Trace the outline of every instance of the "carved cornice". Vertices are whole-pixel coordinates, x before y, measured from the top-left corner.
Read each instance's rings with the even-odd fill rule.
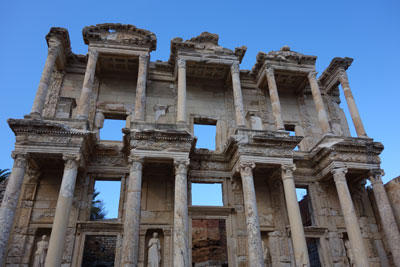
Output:
[[[323,87],[328,91],[330,91],[333,87],[337,86],[338,80],[338,75],[340,74],[341,70],[347,70],[352,63],[354,59],[347,57],[342,58],[340,57],[334,57],[331,62],[329,66],[325,69],[321,75],[318,80],[321,86],[322,87]]]
[[[157,40],[156,35],[148,30],[140,29],[133,25],[128,24],[110,23],[105,23],[103,24],[98,24],[94,26],[88,26],[84,27],[82,31],[83,37],[85,44],[90,44],[91,42],[102,43],[116,43],[141,46],[148,47],[150,51],[156,50]]]

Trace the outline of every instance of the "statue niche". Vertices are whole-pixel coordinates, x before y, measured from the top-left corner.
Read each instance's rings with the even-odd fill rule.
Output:
[[[161,229],[149,229],[146,234],[145,243],[145,265],[143,266],[150,267],[159,267],[163,266],[163,256],[164,244],[163,246],[164,238],[163,233]]]

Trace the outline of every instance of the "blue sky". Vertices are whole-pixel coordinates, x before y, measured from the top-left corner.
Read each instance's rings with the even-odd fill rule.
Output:
[[[204,31],[220,34],[220,45],[233,49],[238,46],[246,45],[248,49],[240,68],[249,70],[255,62],[256,54],[261,51],[277,50],[284,45],[289,45],[294,50],[305,54],[318,56],[317,71],[321,74],[332,58],[338,56],[342,57],[347,56],[355,59],[348,72],[351,87],[368,135],[386,146],[382,156],[382,166],[386,173],[384,182],[400,175],[400,164],[398,135],[400,131],[400,92],[399,88],[400,58],[398,50],[400,46],[400,5],[398,1],[237,1],[198,1],[16,1],[1,1],[0,6],[0,21],[3,33],[0,38],[0,49],[1,53],[0,70],[1,85],[3,103],[0,115],[0,144],[2,148],[0,152],[0,168],[12,168],[12,160],[10,154],[14,144],[14,136],[5,121],[9,118],[21,118],[30,111],[47,54],[45,36],[52,26],[64,27],[69,30],[73,52],[84,55],[87,51],[87,46],[83,42],[81,31],[84,26],[107,22],[129,23],[154,32],[158,37],[157,50],[151,54],[151,60],[167,60],[170,52],[170,40],[175,37],[190,38]]]

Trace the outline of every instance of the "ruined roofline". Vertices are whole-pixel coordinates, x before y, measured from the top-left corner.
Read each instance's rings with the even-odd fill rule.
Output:
[[[88,45],[91,42],[100,42],[113,43],[132,44],[148,47],[150,51],[156,50],[157,40],[156,35],[150,31],[138,28],[135,26],[130,24],[110,23],[105,23],[101,24],[97,24],[94,26],[87,26],[83,28],[82,32],[84,43]]]
[[[331,61],[329,65],[322,73],[318,79],[319,83],[324,87],[328,85],[330,85],[331,81],[337,77],[339,69],[347,70],[351,65],[353,61],[353,59],[349,57],[343,57],[345,58],[338,57],[334,57]]]

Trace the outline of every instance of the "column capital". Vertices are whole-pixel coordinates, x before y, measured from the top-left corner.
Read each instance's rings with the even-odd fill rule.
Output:
[[[231,66],[231,73],[234,74],[239,74],[240,72],[239,63],[238,61],[234,61]]]
[[[282,164],[281,166],[282,176],[282,180],[287,179],[293,179],[293,173],[296,169],[296,165],[294,164]]]
[[[186,174],[187,172],[187,170],[190,164],[190,160],[188,159],[174,159],[174,163],[175,169],[176,174],[180,174],[182,173]]]
[[[180,58],[177,60],[178,68],[185,68],[186,70],[186,60],[182,58]]]
[[[308,76],[309,79],[316,79],[317,72],[316,71],[313,71],[309,72],[307,76]]]
[[[346,181],[346,174],[348,170],[347,167],[335,167],[331,169],[331,173],[333,174],[334,180],[335,182],[342,181]]]
[[[338,76],[339,82],[343,85],[341,86],[349,87],[349,83],[347,73],[342,67],[339,71]]]
[[[27,163],[27,160],[29,156],[29,154],[25,152],[18,152],[14,151],[11,153],[11,157],[14,159],[14,163],[13,167],[21,168],[25,168]]]
[[[88,55],[91,57],[95,58],[97,60],[99,54],[97,50],[95,49],[89,49],[88,51]]]
[[[81,158],[81,155],[79,154],[63,154],[63,160],[65,161],[65,165],[64,169],[67,170],[71,169],[75,169],[77,168]]]
[[[241,161],[237,167],[236,170],[242,174],[242,173],[244,174],[251,175],[252,173],[252,171],[255,167],[255,163],[253,162]]]
[[[48,55],[52,55],[56,57],[57,57],[61,50],[61,42],[56,38],[50,38],[48,42],[49,46],[48,47]]]
[[[383,169],[371,169],[368,174],[370,182],[373,184],[378,183],[382,183],[382,176],[386,175],[385,174]]]
[[[143,62],[147,62],[149,59],[149,54],[145,53],[147,54],[140,54],[139,57],[139,63]]]
[[[135,155],[131,155],[128,157],[128,161],[130,165],[131,171],[142,171],[144,161],[144,157]]]
[[[269,67],[265,69],[265,74],[268,76],[274,76],[275,74],[274,73],[274,69],[271,67]]]

